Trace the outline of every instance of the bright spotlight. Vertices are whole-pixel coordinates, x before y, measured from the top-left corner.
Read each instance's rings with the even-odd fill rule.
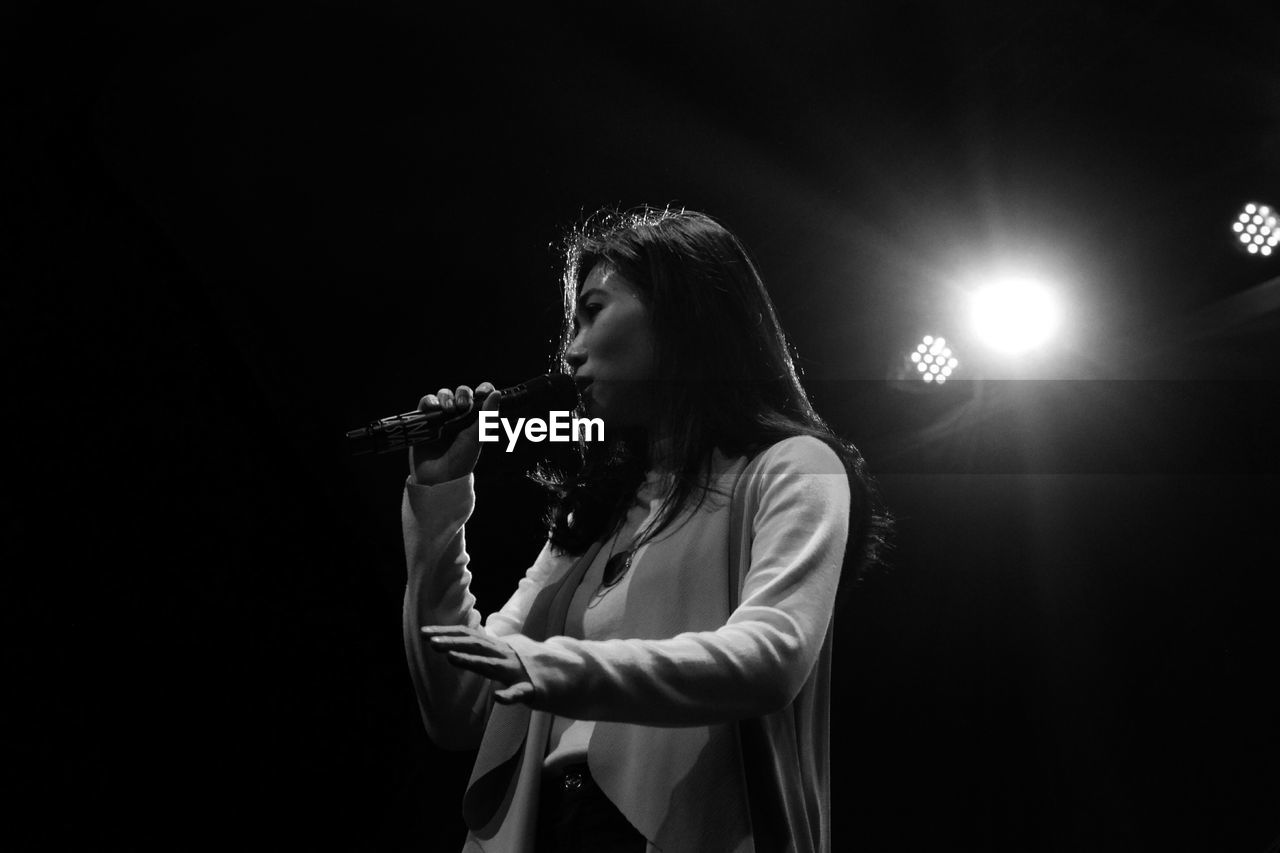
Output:
[[[1042,285],[1027,279],[1014,278],[1000,281],[982,288],[973,295],[970,307],[972,322],[976,333],[992,348],[1009,354],[1025,352],[1046,342],[1057,329],[1060,314],[1057,301],[1049,290]]]
[[[1277,217],[1274,209],[1270,206],[1251,203],[1246,205],[1233,224],[1233,231],[1238,235],[1238,239],[1250,254],[1269,256],[1280,243],[1280,230],[1277,226]]]
[[[923,381],[940,385],[945,383],[957,368],[959,363],[944,338],[925,335],[922,341],[910,355],[910,359],[916,366],[917,372]]]

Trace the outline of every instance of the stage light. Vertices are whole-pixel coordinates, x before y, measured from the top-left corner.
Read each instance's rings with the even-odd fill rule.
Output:
[[[909,356],[922,380],[929,383],[944,384],[957,368],[959,364],[958,360],[944,338],[925,335],[914,351]]]
[[[1233,224],[1233,230],[1238,236],[1238,240],[1250,254],[1270,256],[1280,244],[1280,228],[1277,223],[1277,217],[1274,209],[1270,206],[1251,203],[1246,205]]]
[[[979,289],[972,295],[970,306],[972,324],[977,335],[991,347],[1005,353],[1013,354],[1025,352],[1046,342],[1058,328],[1060,312],[1057,301],[1048,288],[1031,279],[1014,277],[1000,280]]]

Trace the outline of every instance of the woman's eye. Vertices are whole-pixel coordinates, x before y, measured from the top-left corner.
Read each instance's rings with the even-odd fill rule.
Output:
[[[604,306],[600,303],[578,304],[575,315],[572,330],[574,338],[578,335],[585,320],[593,319]]]

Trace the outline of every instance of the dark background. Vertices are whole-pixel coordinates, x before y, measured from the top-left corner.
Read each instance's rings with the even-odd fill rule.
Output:
[[[555,243],[566,227],[600,205],[681,204],[713,213],[757,255],[820,411],[863,449],[900,524],[891,570],[870,576],[838,619],[832,819],[841,850],[1265,850],[1280,831],[1275,665],[1277,460],[1274,414],[1277,322],[1264,286],[1280,264],[1240,253],[1228,229],[1244,201],[1280,202],[1280,19],[1262,4],[831,4],[562,5],[530,11],[330,2],[307,4],[11,4],[4,15],[7,160],[3,334],[11,432],[3,541],[10,722],[4,738],[17,820],[3,834],[19,847],[246,847],[457,850],[461,842],[460,799],[473,756],[437,750],[422,731],[399,644],[403,560],[398,519],[403,457],[349,458],[344,431],[407,408],[442,384],[519,381],[547,367],[557,308]],[[1064,344],[1020,369],[972,360],[968,378],[926,395],[883,380],[922,333],[951,327],[962,270],[1010,256],[1051,268],[1074,306]],[[539,496],[514,458],[487,451],[477,475],[480,505],[469,531],[481,609],[499,607],[540,544]],[[1246,291],[1255,295],[1225,321],[1213,308]]]

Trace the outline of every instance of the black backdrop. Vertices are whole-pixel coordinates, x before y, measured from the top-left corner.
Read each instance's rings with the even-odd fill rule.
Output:
[[[448,13],[415,5],[331,3],[13,7],[4,29],[10,141],[4,330],[12,431],[4,541],[11,723],[5,738],[18,820],[4,833],[21,847],[253,846],[456,850],[463,833],[458,806],[472,756],[438,750],[422,732],[399,646],[401,458],[349,459],[341,435],[446,383],[520,380],[545,368],[557,313],[555,242],[563,228],[600,204],[679,203],[718,214],[757,254],[820,409],[865,451],[900,522],[892,571],[871,577],[839,618],[833,828],[841,849],[1264,849],[1280,830],[1274,683],[1276,455],[1272,424],[1274,316],[1264,311],[1183,351],[1161,329],[1280,271],[1237,252],[1223,233],[1243,200],[1280,191],[1274,13],[1258,8],[1114,10],[1101,2],[975,10],[920,4],[871,9],[801,2],[783,14],[711,4]],[[1070,270],[1084,328],[1064,381],[960,383],[929,397],[881,383],[889,354],[947,315],[938,271],[974,252],[1045,253]],[[481,608],[498,607],[539,545],[539,496],[512,457],[488,451],[478,473],[480,507],[469,531]],[[1130,342],[1155,340],[1181,355],[1152,367],[1162,381],[1113,360]]]

